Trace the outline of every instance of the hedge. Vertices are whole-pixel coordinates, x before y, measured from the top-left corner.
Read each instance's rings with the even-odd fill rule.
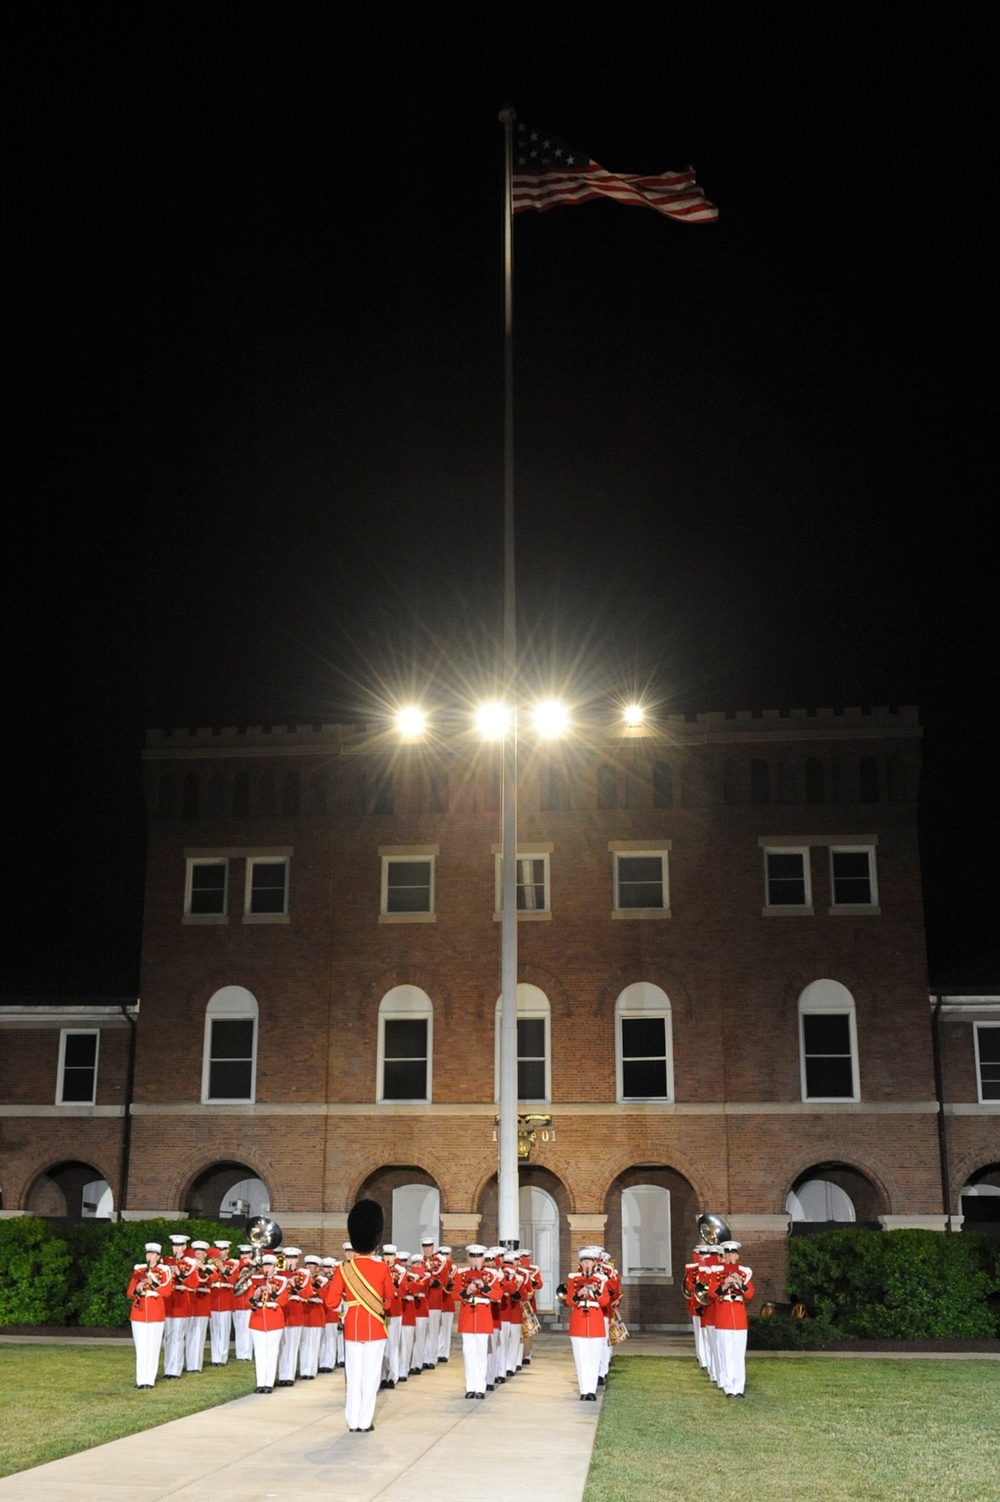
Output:
[[[1000,1336],[1000,1239],[971,1233],[953,1234],[917,1229],[882,1231],[848,1229],[789,1240],[788,1289],[793,1300],[801,1300],[841,1338],[874,1339],[982,1339]]]
[[[134,1264],[143,1260],[146,1241],[160,1241],[167,1255],[171,1232],[211,1242],[218,1236],[233,1240],[239,1239],[242,1225],[210,1220],[137,1220],[124,1222],[88,1221],[70,1223],[25,1216],[0,1220],[0,1326],[13,1324],[97,1327],[118,1327],[128,1324],[129,1306],[125,1293]]]

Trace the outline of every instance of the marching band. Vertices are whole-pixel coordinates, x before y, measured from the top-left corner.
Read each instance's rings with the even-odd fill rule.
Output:
[[[135,1265],[128,1287],[138,1389],[153,1388],[162,1350],[164,1379],[201,1370],[208,1330],[212,1365],[225,1365],[234,1338],[236,1360],[254,1360],[258,1394],[345,1367],[348,1392],[346,1415],[352,1433],[372,1429],[376,1395],[449,1361],[456,1309],[467,1400],[481,1400],[531,1363],[531,1340],[539,1328],[537,1298],[543,1279],[529,1249],[511,1250],[474,1243],[466,1246],[467,1265],[455,1266],[450,1248],[426,1238],[413,1256],[389,1242],[380,1246],[382,1211],[374,1201],[359,1201],[350,1214],[343,1259],[305,1255],[292,1245],[276,1256],[282,1233],[272,1221],[247,1224],[252,1239],[232,1255],[229,1241],[210,1243],[174,1233],[166,1259],[158,1242],[146,1243],[144,1261]],[[740,1262],[741,1247],[718,1216],[705,1216],[698,1222],[701,1235],[683,1274],[698,1363],[727,1399],[744,1397],[748,1304],[754,1297],[752,1269]],[[612,1351],[629,1335],[620,1316],[622,1281],[606,1249],[592,1244],[580,1249],[578,1269],[556,1291],[569,1312],[569,1334],[581,1401],[595,1401],[606,1381]]]

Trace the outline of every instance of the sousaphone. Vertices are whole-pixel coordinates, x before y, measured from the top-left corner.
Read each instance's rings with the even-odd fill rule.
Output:
[[[733,1239],[729,1226],[722,1217],[711,1213],[705,1213],[698,1218],[697,1226],[699,1238],[710,1246],[716,1246],[721,1242]]]

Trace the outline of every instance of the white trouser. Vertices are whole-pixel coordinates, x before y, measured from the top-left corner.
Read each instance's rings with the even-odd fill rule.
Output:
[[[251,1329],[251,1333],[255,1362],[257,1387],[274,1388],[279,1347],[283,1333],[281,1327],[265,1331]]]
[[[485,1393],[487,1386],[487,1370],[489,1335],[463,1332],[461,1337],[466,1386],[466,1392]]]
[[[745,1388],[745,1358],[747,1342],[747,1330],[716,1329],[716,1340],[719,1372],[718,1383],[721,1390],[728,1395],[743,1393]]]
[[[706,1368],[711,1379],[714,1383],[718,1383],[718,1360],[716,1334],[716,1328],[713,1324],[703,1326],[704,1349],[706,1360]]]
[[[305,1326],[302,1332],[299,1354],[299,1374],[303,1377],[316,1377],[318,1370],[320,1341],[324,1330],[319,1326]]]
[[[346,1388],[345,1417],[349,1430],[365,1430],[372,1425],[380,1382],[385,1340],[365,1341],[346,1340],[345,1345],[345,1366]]]
[[[605,1315],[605,1338],[602,1350],[599,1376],[606,1377],[608,1372],[611,1354],[611,1348],[608,1336],[610,1325],[610,1317]]]
[[[205,1344],[209,1319],[209,1313],[191,1315],[188,1324],[185,1347],[185,1359],[188,1370],[200,1372],[203,1368]]]
[[[278,1376],[280,1381],[294,1381],[295,1377],[300,1343],[303,1329],[301,1325],[286,1326],[280,1352]]]
[[[184,1369],[184,1361],[188,1316],[174,1318],[169,1317],[165,1320],[164,1351],[164,1376],[180,1376]]]
[[[228,1362],[232,1322],[232,1311],[213,1311],[210,1316],[210,1339],[211,1359],[214,1364],[224,1364]]]
[[[428,1318],[426,1314],[422,1315],[417,1314],[412,1359],[412,1369],[421,1370],[426,1359],[428,1332]]]
[[[437,1359],[447,1360],[450,1356],[454,1318],[454,1312],[442,1310]]]
[[[399,1378],[406,1381],[412,1363],[413,1350],[415,1335],[415,1327],[402,1323],[401,1330],[399,1366]]]
[[[323,1330],[320,1345],[319,1368],[325,1371],[334,1369],[336,1362],[336,1341],[338,1326],[334,1323],[328,1321]]]
[[[384,1365],[384,1376],[395,1384],[400,1374],[400,1361],[402,1320],[400,1315],[388,1317],[388,1336],[386,1344],[386,1355]]]
[[[249,1324],[251,1311],[247,1309],[233,1311],[233,1321],[235,1344],[235,1359],[240,1360],[249,1360],[253,1358],[253,1348],[250,1336]]]
[[[579,1390],[582,1395],[596,1393],[600,1371],[601,1352],[604,1342],[598,1337],[587,1337],[571,1336],[571,1344],[576,1368]]]
[[[143,1387],[155,1385],[160,1352],[163,1341],[165,1321],[131,1321],[131,1328],[136,1354],[136,1386]]]
[[[422,1363],[430,1365],[436,1364],[440,1339],[441,1309],[428,1309],[428,1315],[426,1341]]]

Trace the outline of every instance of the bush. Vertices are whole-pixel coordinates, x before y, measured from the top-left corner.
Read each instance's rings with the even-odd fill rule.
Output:
[[[134,1264],[143,1260],[146,1241],[159,1241],[169,1254],[169,1234],[182,1231],[194,1239],[214,1240],[219,1235],[233,1240],[243,1226],[203,1220],[171,1221],[162,1220],[54,1222],[28,1215],[0,1221],[0,1324],[49,1324],[115,1328],[128,1324],[130,1311],[126,1291]]]
[[[16,1217],[0,1222],[0,1325],[23,1324],[66,1323],[69,1315],[72,1258],[69,1246],[59,1230],[47,1221],[31,1217]]]
[[[847,1229],[789,1241],[789,1287],[845,1338],[869,1339],[989,1338],[1000,1333],[998,1318],[998,1245],[993,1239],[966,1233],[959,1235],[913,1229],[884,1232]]]

